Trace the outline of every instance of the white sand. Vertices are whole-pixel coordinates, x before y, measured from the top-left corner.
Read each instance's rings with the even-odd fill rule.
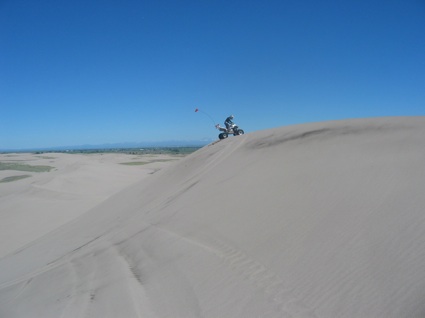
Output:
[[[18,183],[27,184],[28,179],[0,185],[1,249],[9,252],[0,259],[0,317],[317,317],[425,317],[425,117],[350,120],[309,124],[273,129],[230,138],[202,149],[154,174],[147,175],[141,170],[133,174],[120,169],[135,168],[111,164],[109,171],[114,177],[99,177],[95,170],[104,168],[81,161],[84,168],[79,173],[66,175],[66,169],[47,173],[30,190],[18,187]],[[57,204],[69,215],[58,221],[53,220],[51,207]],[[33,195],[39,189],[51,191],[35,206]],[[63,194],[78,196],[79,212],[71,212],[71,199]],[[17,194],[4,189],[5,185],[22,189]],[[15,223],[21,227],[19,235],[12,235]],[[68,185],[74,182],[82,183],[77,187]],[[65,155],[56,162],[66,162]],[[39,215],[43,222],[33,221]],[[9,223],[3,227],[3,218]]]
[[[100,154],[71,154],[57,153],[35,154],[16,153],[14,154],[0,154],[0,162],[24,164],[35,166],[49,166],[53,168],[50,172],[32,172],[9,170],[0,170],[0,179],[16,176],[31,176],[22,180],[4,183],[0,183],[0,257],[20,247],[74,219],[126,187],[139,181],[145,176],[161,168],[166,164],[154,161],[169,158],[163,155],[152,155]],[[152,162],[152,164],[128,166],[120,163]]]

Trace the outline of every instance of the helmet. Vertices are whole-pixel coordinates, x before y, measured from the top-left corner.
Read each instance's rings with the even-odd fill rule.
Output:
[[[229,118],[233,119],[235,117],[232,115],[230,115]]]

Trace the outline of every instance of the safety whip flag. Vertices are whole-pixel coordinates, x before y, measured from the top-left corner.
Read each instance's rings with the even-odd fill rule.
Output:
[[[209,117],[214,124],[215,126],[215,122],[214,120],[210,115],[203,111],[198,109],[199,108],[195,108],[195,113],[200,112],[201,112],[208,117]]]

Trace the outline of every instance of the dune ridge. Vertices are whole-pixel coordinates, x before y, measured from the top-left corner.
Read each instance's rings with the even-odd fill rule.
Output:
[[[425,117],[394,117],[323,122],[269,129],[227,139],[206,147],[113,195],[73,220],[0,259],[0,317],[423,317],[425,313],[425,273],[423,269],[425,258],[425,196]]]

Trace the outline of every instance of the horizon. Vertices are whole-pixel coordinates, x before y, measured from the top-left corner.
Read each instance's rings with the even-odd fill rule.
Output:
[[[89,2],[78,0],[66,4],[44,0],[36,1],[18,0],[0,2],[0,41],[3,45],[0,54],[0,103],[2,110],[0,121],[0,149],[52,148],[67,145],[122,143],[137,140],[163,141],[215,139],[218,133],[213,124],[221,124],[232,113],[237,124],[247,132],[297,124],[354,118],[425,115],[425,42],[421,40],[425,31],[425,2],[396,0],[389,3],[378,0],[347,2],[305,0],[301,2],[292,0],[263,2],[238,0],[211,2],[141,2],[130,0],[119,3],[96,0]]]
[[[20,148],[12,149],[0,148],[0,153],[21,153],[38,151],[45,152],[52,152],[56,151],[60,152],[73,151],[108,150],[119,150],[143,148],[149,149],[160,148],[201,148],[216,141],[220,141],[220,138],[213,138],[209,139],[203,138],[205,139],[193,140],[173,140],[151,141],[128,141],[112,143],[89,144],[69,145],[61,145],[49,147]],[[383,116],[359,118],[349,118],[330,120],[326,120],[319,122],[311,122],[297,123],[290,125],[286,125],[278,127],[273,127],[262,129],[263,130],[268,130],[290,126],[305,125],[317,123],[323,123],[337,121],[343,121],[375,119],[389,117],[423,117],[423,115],[416,116]]]
[[[63,152],[94,151],[103,150],[107,151],[114,150],[136,150],[155,149],[178,148],[200,148],[214,141],[213,140],[207,141],[197,140],[199,141],[178,141],[168,140],[170,141],[152,142],[129,142],[115,143],[93,144],[71,145],[49,147],[31,148],[9,149],[0,149],[0,153],[21,153],[38,151],[43,152]]]

